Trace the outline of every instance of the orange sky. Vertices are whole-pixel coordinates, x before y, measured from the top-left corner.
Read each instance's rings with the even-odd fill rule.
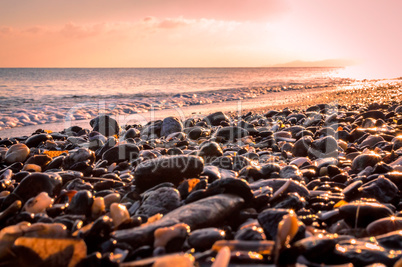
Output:
[[[357,60],[365,66],[365,70],[383,76],[402,76],[402,55],[401,51],[402,31],[402,1],[397,0],[383,1],[342,0],[334,1],[310,0],[207,0],[200,1],[190,0],[92,0],[70,1],[40,0],[1,0],[0,5],[0,67],[219,67],[264,66],[296,60],[305,60],[309,61],[340,58]]]

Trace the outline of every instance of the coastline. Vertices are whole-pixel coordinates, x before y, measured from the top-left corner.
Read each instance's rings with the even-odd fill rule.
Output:
[[[218,258],[223,246],[230,247],[228,258],[233,266],[239,262],[248,266],[261,263],[267,266],[295,264],[299,266],[315,266],[321,264],[332,264],[333,257],[341,258],[342,262],[365,266],[379,262],[391,267],[401,263],[402,250],[377,242],[378,239],[400,240],[402,223],[400,198],[402,166],[402,122],[401,81],[357,85],[321,90],[303,90],[272,94],[252,99],[170,109],[112,118],[99,115],[89,127],[89,120],[56,123],[31,126],[31,133],[40,127],[46,131],[38,131],[33,135],[2,140],[2,181],[11,181],[1,206],[3,210],[15,209],[6,222],[11,224],[1,231],[7,232],[19,222],[21,205],[36,220],[31,229],[44,218],[49,227],[65,224],[63,236],[71,236],[78,232],[75,240],[92,251],[100,251],[111,241],[128,248],[123,252],[112,248],[102,254],[106,261],[112,252],[119,256],[123,267],[163,261],[169,257],[180,257],[188,249],[184,243],[175,248],[176,254],[165,254],[168,243],[161,243],[160,231],[170,231],[172,241],[177,237],[191,246],[193,261],[202,266],[210,266],[210,260],[199,256],[205,253]],[[85,238],[85,233],[98,230],[98,222],[110,221],[107,234],[96,244]],[[324,250],[329,259],[318,257],[303,257],[307,252],[297,250],[289,256],[288,249],[297,248],[298,244],[307,244],[309,250],[319,251]],[[285,248],[275,250],[286,230],[280,226],[286,223],[292,224],[292,241]],[[45,237],[33,242],[64,242],[68,239],[54,239],[54,234],[44,233]],[[51,205],[71,192],[75,194],[63,204],[65,211]],[[45,197],[44,216],[34,216],[40,197]],[[163,255],[135,254],[146,245],[151,253],[163,249]],[[348,250],[327,249],[328,242],[319,242],[324,238],[338,247],[348,245]],[[89,222],[74,232],[75,217]],[[59,129],[81,124],[84,129],[73,127],[63,133],[56,133]],[[84,262],[93,256],[85,252],[77,260]],[[24,255],[18,250],[12,260],[16,263]],[[138,125],[161,118],[165,119],[143,127]],[[204,120],[189,120],[185,123],[178,121],[201,116]],[[13,128],[20,134],[29,127]],[[205,246],[205,236],[215,238]],[[19,194],[25,197],[22,201],[12,199]],[[64,257],[64,251],[54,253],[55,257]],[[258,258],[249,257],[251,250]],[[93,265],[100,266],[103,261],[99,260]],[[129,129],[120,128],[129,123]],[[73,218],[66,222],[59,220]]]
[[[396,79],[394,80],[366,81],[354,83],[346,86],[337,86],[320,88],[300,89],[276,92],[271,92],[251,98],[203,104],[190,105],[165,109],[150,110],[150,111],[131,114],[116,114],[112,117],[116,118],[123,125],[136,123],[145,124],[150,121],[161,119],[170,116],[175,116],[183,120],[192,117],[203,117],[211,113],[219,111],[238,114],[252,111],[262,113],[271,109],[281,109],[285,108],[302,109],[315,104],[323,104],[336,103],[341,105],[360,104],[367,104],[387,100],[388,96],[394,100],[402,100],[402,79]],[[38,129],[60,131],[71,126],[79,126],[85,128],[89,128],[89,122],[92,118],[81,120],[73,120],[65,119],[61,121],[48,123],[17,127],[0,130],[0,138],[7,138],[19,136],[29,136]]]

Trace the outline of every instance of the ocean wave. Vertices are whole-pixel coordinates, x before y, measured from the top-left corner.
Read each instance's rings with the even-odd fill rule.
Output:
[[[342,79],[324,83],[286,83],[275,86],[240,87],[234,88],[224,88],[217,90],[200,91],[176,93],[159,92],[109,95],[96,96],[76,95],[69,95],[45,97],[38,100],[30,98],[8,98],[0,99],[0,111],[4,116],[0,124],[0,129],[4,129],[8,128],[68,120],[75,120],[90,119],[100,112],[112,115],[126,115],[146,112],[152,109],[158,110],[204,104],[210,104],[238,100],[257,98],[262,95],[274,92],[283,92],[295,90],[308,90],[341,86],[350,84],[349,80]]]

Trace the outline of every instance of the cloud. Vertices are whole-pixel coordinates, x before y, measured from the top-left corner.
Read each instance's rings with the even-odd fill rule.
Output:
[[[5,24],[10,24],[11,26],[26,25],[29,23],[40,25],[51,25],[63,23],[67,21],[84,22],[98,21],[137,20],[142,19],[145,15],[163,18],[174,18],[182,16],[191,19],[199,19],[203,18],[221,20],[250,21],[263,21],[272,20],[286,13],[289,7],[285,0],[175,0],[93,0],[71,1],[37,0],[39,1],[24,1],[24,4],[19,4],[14,1],[0,1],[0,25]]]
[[[27,33],[36,34],[42,33],[44,32],[44,28],[39,26],[32,26],[34,27],[30,27],[23,30],[23,32]]]
[[[164,29],[170,29],[186,26],[192,23],[193,21],[182,19],[184,18],[178,18],[174,19],[167,19],[163,20],[158,23],[158,27]]]
[[[256,64],[266,64],[266,62],[252,63],[253,59],[263,61],[262,50],[267,49],[264,45],[270,36],[264,29],[265,24],[250,22],[229,21],[203,18],[199,19],[189,19],[181,16],[177,17],[162,18],[147,16],[134,21],[126,21],[102,23],[83,23],[71,22],[57,26],[33,26],[22,28],[10,28],[2,27],[4,34],[2,34],[3,40],[0,44],[0,56],[3,66],[58,67],[66,66],[71,67],[111,66],[116,67],[189,66],[240,66],[245,64],[235,62],[239,59],[246,60],[248,66]]]
[[[160,11],[151,11],[160,15],[177,17],[181,15],[190,18],[200,19],[203,18],[221,20],[250,21],[265,21],[269,19],[275,18],[279,15],[283,14],[288,8],[287,4],[283,1],[279,0],[207,0],[200,1],[194,0],[172,0],[168,1],[162,0],[145,1],[149,4],[143,7],[145,11],[149,8],[155,9],[157,6]]]
[[[4,34],[5,35],[10,34],[12,33],[14,29],[11,27],[7,26],[4,26],[0,27],[0,34]]]
[[[70,22],[64,25],[60,32],[62,35],[68,38],[85,38],[95,36],[104,33],[105,29],[105,24],[101,23],[100,24],[86,25],[78,25]]]

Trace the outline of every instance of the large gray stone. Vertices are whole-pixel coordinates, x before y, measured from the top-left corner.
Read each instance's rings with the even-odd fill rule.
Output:
[[[125,242],[136,248],[145,245],[151,245],[153,241],[153,234],[155,230],[161,227],[167,227],[179,223],[184,223],[190,226],[190,230],[194,230],[207,227],[213,227],[217,226],[233,213],[237,211],[242,207],[244,202],[243,198],[229,194],[221,194],[202,199],[198,201],[183,206],[172,211],[159,220],[149,224],[147,226],[115,231],[111,235],[119,242]]]

